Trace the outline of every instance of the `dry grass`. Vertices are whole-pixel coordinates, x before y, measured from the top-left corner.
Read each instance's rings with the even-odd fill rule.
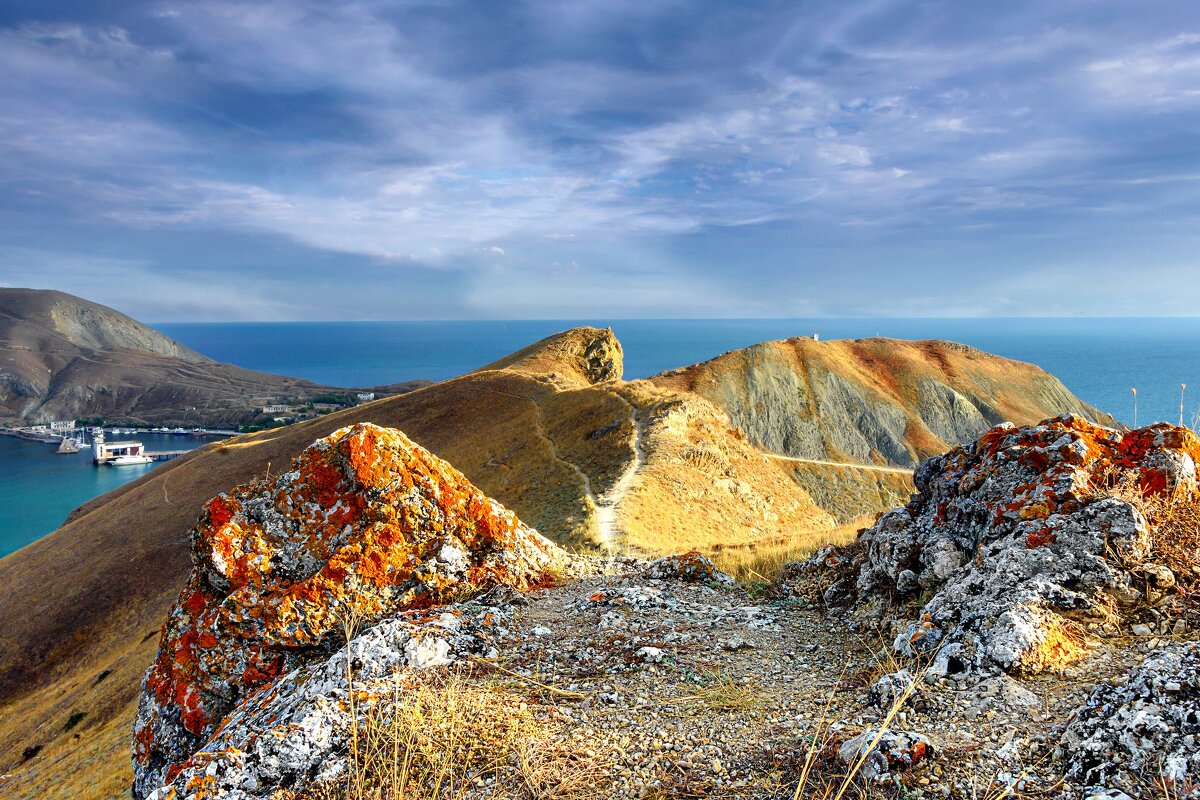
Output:
[[[537,708],[511,686],[463,672],[428,673],[390,682],[384,689],[355,686],[351,696],[353,724],[347,758],[350,775],[343,781],[324,785],[302,796],[308,800],[456,800],[463,797],[535,800],[584,800],[602,797],[606,764],[600,757],[568,748],[547,716],[534,713]]]
[[[843,739],[834,733],[833,723],[837,722],[837,715],[833,712],[834,692],[829,693],[816,720],[813,731],[804,742],[803,759],[799,762],[795,786],[791,793],[792,800],[842,800],[846,797],[867,797],[873,793],[865,790],[855,781],[871,754],[916,689],[919,678],[918,672],[890,704],[871,741],[847,767],[839,769],[837,750]]]
[[[839,524],[847,524],[863,518],[871,518],[877,513],[904,504],[915,491],[911,475],[860,468],[808,463],[790,462],[788,466],[792,478],[823,508],[829,510]]]
[[[1125,569],[1134,570],[1148,564],[1159,564],[1168,566],[1179,580],[1192,583],[1200,579],[1200,492],[1191,491],[1181,486],[1165,493],[1149,493],[1144,490],[1137,472],[1132,470],[1121,470],[1104,473],[1094,481],[1092,489],[1094,496],[1110,496],[1128,502],[1138,509],[1148,522],[1148,531],[1137,540],[1114,549],[1113,556]]]
[[[681,697],[663,701],[661,705],[691,708],[697,713],[744,711],[757,705],[763,700],[760,692],[750,685],[736,681],[724,676],[717,676],[712,680],[691,693]]]
[[[770,540],[739,547],[717,547],[708,552],[718,569],[728,574],[744,586],[761,587],[775,582],[785,564],[805,559],[821,547],[829,544],[845,545],[854,541],[862,528],[874,521],[869,517],[863,517],[833,529],[799,531],[789,538],[781,540]]]

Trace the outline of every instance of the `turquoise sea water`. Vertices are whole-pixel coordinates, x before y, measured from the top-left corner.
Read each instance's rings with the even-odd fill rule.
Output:
[[[92,499],[146,473],[157,465],[136,465],[117,467],[94,467],[89,447],[76,454],[56,454],[54,445],[0,436],[0,524],[0,558],[57,528],[69,512]],[[149,451],[185,450],[200,446],[206,442],[190,437],[159,434],[145,434],[134,436],[107,436],[108,441],[135,439],[144,443]]]
[[[372,386],[420,378],[440,380],[467,372],[553,333],[580,324],[612,327],[625,348],[625,377],[637,378],[710,358],[725,351],[768,340],[819,333],[822,339],[886,336],[909,339],[937,338],[958,341],[1004,356],[1034,363],[1057,375],[1076,395],[1127,423],[1133,423],[1131,387],[1138,387],[1138,423],[1179,420],[1179,383],[1189,383],[1184,420],[1190,424],[1200,408],[1200,318],[1149,318],[1145,319],[819,319],[797,320],[619,320],[428,322],[228,323],[162,324],[155,326],[183,343],[214,358],[249,368],[300,377],[336,386]],[[0,437],[0,557],[53,530],[73,508],[154,467],[94,468],[85,454],[58,457],[51,446]],[[149,449],[180,449],[201,444],[188,438],[142,436]]]

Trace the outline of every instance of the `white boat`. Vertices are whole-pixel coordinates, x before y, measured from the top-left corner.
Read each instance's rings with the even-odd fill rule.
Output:
[[[120,455],[108,459],[106,463],[111,466],[118,466],[141,465],[153,463],[153,458],[146,455]]]
[[[174,435],[189,435],[190,432],[185,429],[181,427],[177,427],[170,432]]]

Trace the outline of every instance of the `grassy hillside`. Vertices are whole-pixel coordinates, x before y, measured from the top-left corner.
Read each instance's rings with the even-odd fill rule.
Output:
[[[642,382],[590,381],[620,373],[619,346],[608,331],[585,329],[555,337],[501,369],[491,369],[293,426],[209,445],[83,507],[59,531],[0,561],[0,617],[7,621],[0,653],[0,771],[13,774],[0,793],[13,797],[111,797],[121,792],[130,777],[126,749],[137,685],[154,652],[157,631],[188,569],[188,531],[203,501],[250,478],[280,472],[306,445],[342,426],[361,420],[398,428],[461,470],[486,493],[500,500],[544,534],[574,549],[655,552],[771,540],[832,528],[832,521],[789,476],[788,468],[754,450],[705,400]],[[26,747],[43,750],[24,760]],[[609,362],[599,373],[588,364]],[[87,713],[68,729],[69,719]]]

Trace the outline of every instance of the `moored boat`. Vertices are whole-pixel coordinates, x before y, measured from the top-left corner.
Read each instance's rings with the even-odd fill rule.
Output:
[[[123,455],[111,457],[105,462],[110,466],[120,466],[141,465],[153,463],[153,458],[146,455],[139,454],[137,455]]]

